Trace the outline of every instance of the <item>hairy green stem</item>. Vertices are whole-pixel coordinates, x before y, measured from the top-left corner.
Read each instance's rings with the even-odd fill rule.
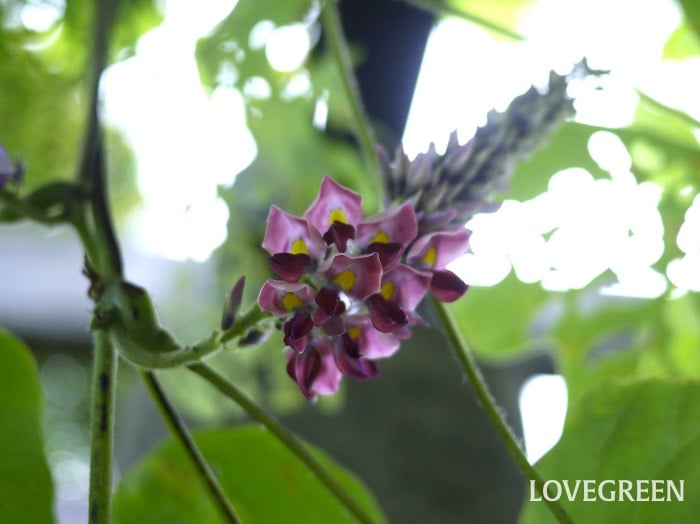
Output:
[[[92,384],[91,427],[91,450],[90,473],[89,502],[89,524],[106,524],[110,522],[112,477],[112,463],[114,428],[114,404],[116,387],[117,367],[117,354],[108,334],[102,330],[97,330],[94,334],[94,346]]]
[[[483,27],[488,30],[515,41],[524,41],[525,37],[514,31],[501,25],[473,13],[458,5],[442,0],[399,0],[425,10],[440,14],[448,15],[458,17]]]
[[[475,392],[487,417],[510,454],[526,477],[533,481],[537,490],[542,493],[544,484],[544,480],[528,461],[511,429],[504,419],[484,379],[472,354],[462,336],[446,305],[431,297],[433,306],[444,328],[445,333]],[[549,500],[545,496],[544,500],[558,521],[563,524],[572,524],[572,520],[557,500]]]
[[[226,496],[215,475],[207,463],[187,428],[167,397],[154,372],[145,371],[141,374],[153,398],[169,428],[195,468],[198,474],[225,521],[232,524],[237,524],[241,522],[229,500]]]
[[[382,189],[381,184],[377,184],[381,179],[381,169],[374,148],[376,142],[367,114],[363,105],[354,73],[347,42],[344,36],[339,14],[337,9],[336,0],[326,0],[322,13],[323,28],[326,34],[339,71],[341,80],[354,117],[359,142],[366,162],[375,176],[371,177],[371,181],[376,187],[379,202],[382,202]]]
[[[253,418],[262,424],[308,467],[338,500],[361,522],[367,524],[372,523],[373,520],[345,488],[309,451],[299,439],[278,421],[233,384],[203,363],[196,363],[188,366],[189,369],[206,380],[213,386],[240,406]]]

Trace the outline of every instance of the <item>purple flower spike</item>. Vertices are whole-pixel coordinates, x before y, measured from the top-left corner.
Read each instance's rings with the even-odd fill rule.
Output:
[[[270,256],[269,261],[274,271],[284,280],[288,282],[297,282],[301,277],[312,266],[312,260],[310,256],[305,254],[278,253]]]
[[[376,294],[369,297],[366,302],[369,312],[372,325],[379,331],[385,333],[391,333],[407,325],[409,321],[409,317],[403,309],[380,294]]]
[[[359,245],[367,246],[373,243],[390,243],[407,244],[416,238],[417,232],[417,222],[415,213],[411,204],[407,202],[399,207],[374,216],[359,224],[357,228],[356,240]]]
[[[433,271],[433,276],[430,288],[431,293],[439,300],[443,302],[452,302],[460,298],[468,289],[468,285],[461,280],[457,275],[448,270],[443,270],[439,271]]]
[[[347,241],[355,238],[355,228],[352,226],[338,221],[334,221],[328,230],[323,236],[323,238],[327,245],[335,244],[339,252],[345,252],[347,248]]]
[[[382,267],[378,254],[372,254],[353,257],[342,254],[336,255],[321,266],[319,273],[341,289],[349,296],[361,300],[375,293],[379,293],[382,273]]]
[[[450,231],[440,231],[423,236],[417,239],[407,254],[407,263],[414,267],[438,270],[442,270],[451,262],[466,252],[468,248],[469,244],[470,231],[463,228]]]
[[[279,253],[305,254],[315,259],[321,259],[325,254],[326,246],[319,232],[304,219],[287,213],[276,206],[272,206],[268,215],[266,232],[262,245],[272,256]]]
[[[287,321],[284,325],[284,343],[297,352],[301,352],[305,350],[307,343],[308,335],[314,327],[313,322],[309,313],[305,311],[298,311],[291,320]]]
[[[299,283],[290,283],[278,280],[269,279],[262,287],[257,300],[259,306],[262,310],[271,312],[278,317],[283,317],[295,310],[309,304],[313,303],[315,297],[315,293],[311,287],[305,284]]]
[[[317,230],[323,233],[327,232],[334,222],[339,222],[352,225],[358,224],[364,217],[361,204],[361,196],[357,193],[346,188],[337,183],[329,175],[324,175],[318,195],[314,201],[304,214],[304,218],[308,220]]]

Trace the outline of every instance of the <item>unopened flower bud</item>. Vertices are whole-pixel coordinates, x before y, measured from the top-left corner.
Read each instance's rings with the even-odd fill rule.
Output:
[[[245,281],[245,276],[241,276],[228,294],[225,301],[224,310],[221,321],[221,329],[226,330],[230,329],[234,326],[237,315],[241,305]]]

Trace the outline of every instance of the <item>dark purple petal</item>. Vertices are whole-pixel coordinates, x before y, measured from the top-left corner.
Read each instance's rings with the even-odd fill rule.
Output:
[[[302,393],[307,399],[311,400],[315,396],[312,388],[321,368],[321,355],[315,350],[310,350],[300,354],[296,353],[292,355],[287,364],[287,371],[290,377],[297,382]]]
[[[338,316],[345,312],[346,306],[344,302],[340,298],[338,291],[333,289],[324,287],[318,292],[315,300],[319,308],[315,313],[314,318],[314,323],[317,325],[321,325],[330,319]]]
[[[345,252],[347,248],[347,241],[355,238],[355,228],[351,225],[339,221],[335,221],[322,237],[328,246],[335,244],[339,252]]]
[[[455,274],[448,270],[442,270],[440,271],[433,271],[433,277],[431,281],[430,290],[433,295],[439,300],[443,302],[452,302],[460,298],[468,290],[468,285],[464,282]]]
[[[305,311],[298,311],[293,318],[288,321],[284,324],[284,343],[296,351],[301,353],[306,347],[308,335],[314,327],[313,322],[309,313]]]
[[[394,303],[386,299],[380,294],[374,294],[368,298],[366,302],[370,315],[370,319],[373,326],[379,331],[385,333],[391,333],[406,325],[409,319],[405,311]]]
[[[311,257],[306,254],[277,253],[269,257],[269,261],[274,271],[284,280],[288,282],[297,282],[304,273],[311,267],[312,261]]]
[[[373,242],[366,248],[365,253],[378,253],[381,264],[385,271],[395,265],[399,259],[405,245],[398,243],[387,243]]]

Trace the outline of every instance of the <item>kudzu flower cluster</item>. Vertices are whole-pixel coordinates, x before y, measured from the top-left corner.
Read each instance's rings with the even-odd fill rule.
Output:
[[[261,309],[272,313],[283,321],[284,342],[287,347],[288,373],[308,399],[337,392],[343,375],[362,381],[378,375],[377,359],[388,357],[398,350],[401,340],[411,337],[411,327],[422,321],[415,310],[427,292],[442,301],[454,301],[466,292],[468,286],[445,266],[468,249],[469,231],[462,226],[419,235],[417,214],[409,201],[370,218],[364,217],[360,195],[342,186],[326,175],[323,179],[318,196],[301,217],[292,215],[274,206],[270,209],[263,246],[270,254],[269,263],[280,278],[267,280],[259,293],[258,304]]]

